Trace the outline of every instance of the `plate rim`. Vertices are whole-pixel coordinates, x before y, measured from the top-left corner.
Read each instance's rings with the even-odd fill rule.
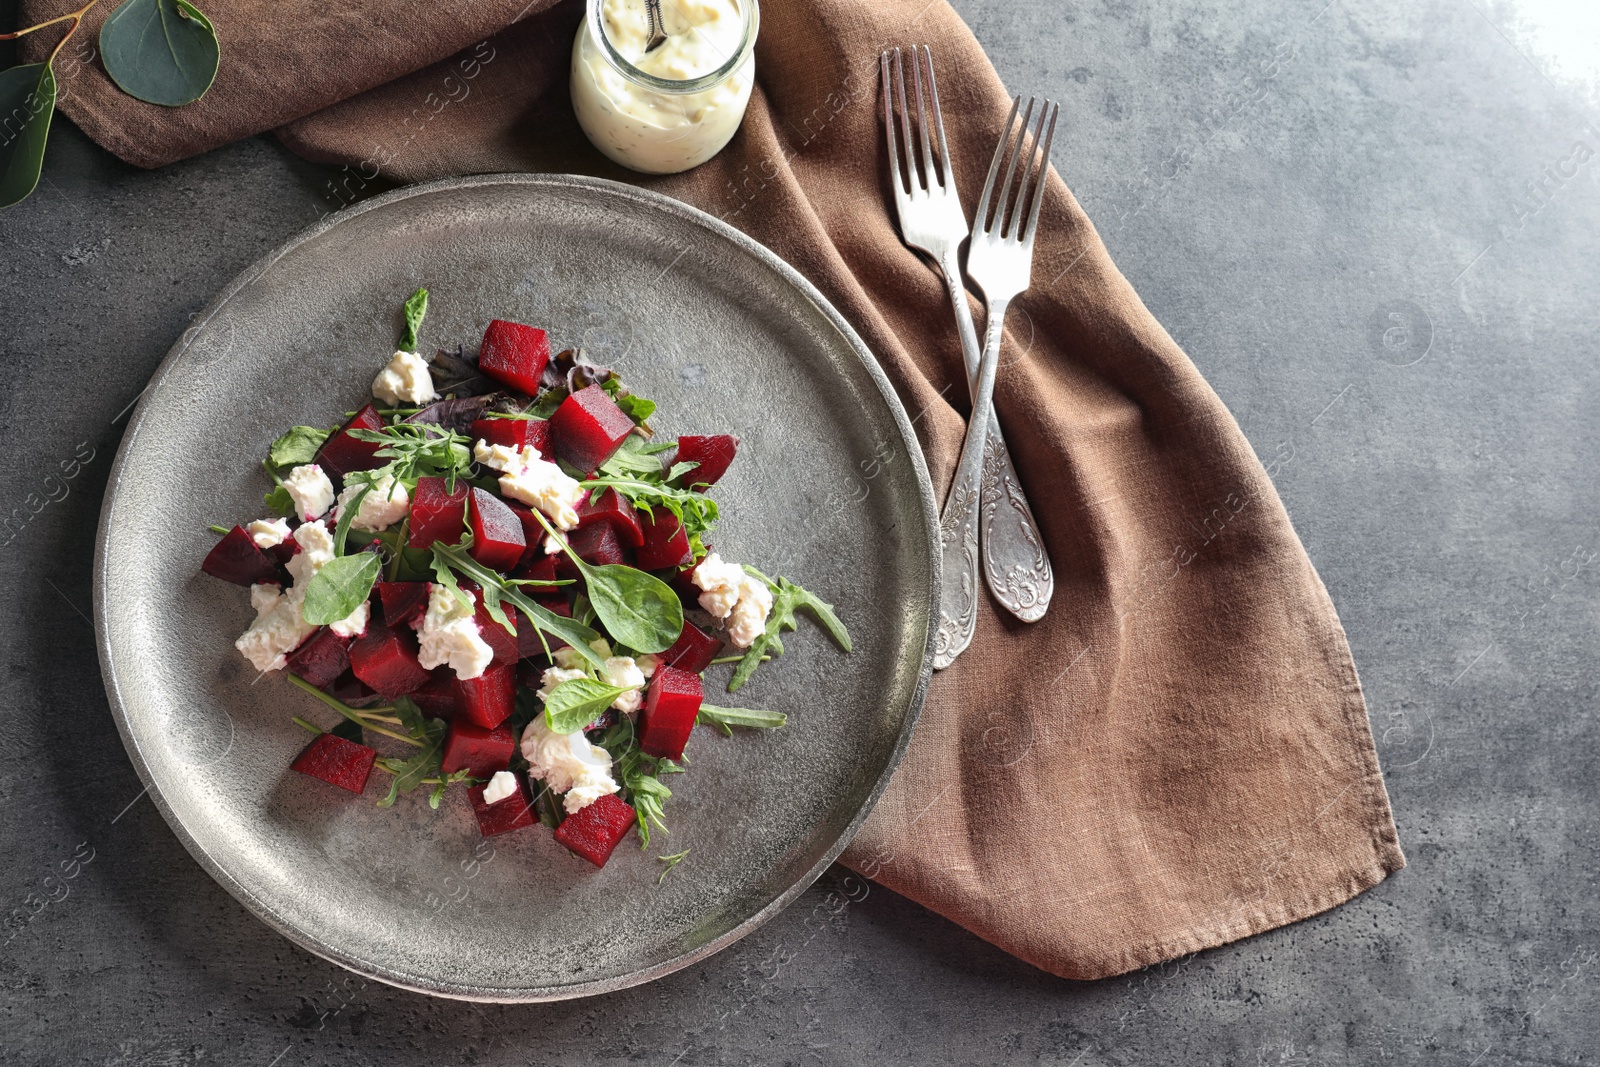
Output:
[[[904,405],[874,354],[847,320],[808,279],[764,244],[703,210],[659,192],[603,178],[572,174],[509,173],[448,178],[406,186],[323,216],[250,264],[219,291],[174,343],[151,376],[119,442],[97,520],[92,580],[94,626],[98,658],[111,712],[129,759],[162,817],[197,864],[255,916],[284,937],[317,956],[364,977],[420,994],[485,1003],[537,1003],[600,995],[648,983],[705,960],[758,929],[803,894],[844,851],[878,803],[907,750],[921,713],[931,675],[940,587],[939,520],[930,474]],[[859,809],[818,861],[778,895],[718,937],[669,960],[617,976],[517,989],[501,989],[438,981],[353,957],[294,926],[238,881],[193,836],[169,804],[146,761],[124,703],[104,605],[111,587],[106,547],[110,521],[130,447],[143,424],[149,399],[211,319],[286,255],[357,216],[407,200],[443,192],[501,185],[533,187],[629,200],[646,210],[661,211],[697,226],[759,260],[807,299],[839,332],[882,395],[912,466],[929,546],[926,592],[928,635],[901,731],[878,777]]]

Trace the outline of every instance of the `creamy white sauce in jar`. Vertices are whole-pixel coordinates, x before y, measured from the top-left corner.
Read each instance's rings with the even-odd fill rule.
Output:
[[[576,116],[589,139],[609,158],[628,168],[647,173],[677,173],[709,160],[729,142],[742,120],[754,82],[754,42],[759,20],[756,0],[661,0],[666,42],[646,53],[650,25],[644,0],[590,0],[590,13],[578,31],[573,50],[571,93]],[[595,40],[594,26],[605,36],[605,42]]]

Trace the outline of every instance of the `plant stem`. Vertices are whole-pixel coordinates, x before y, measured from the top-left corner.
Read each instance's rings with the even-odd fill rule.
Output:
[[[292,683],[321,700],[343,716],[358,725],[394,739],[419,748],[425,747],[422,742],[403,734],[375,725],[358,709],[352,708],[336,698],[322,691],[296,675],[290,674],[289,679]]]
[[[70,21],[74,22],[73,29],[68,31],[68,37],[76,29],[77,25],[90,9],[95,6],[100,0],[92,0],[76,12],[65,14],[30,27],[23,28],[12,33],[0,34],[0,40],[13,40],[63,22]]]

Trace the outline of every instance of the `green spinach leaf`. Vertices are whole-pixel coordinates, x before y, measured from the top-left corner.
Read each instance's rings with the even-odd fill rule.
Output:
[[[297,466],[313,463],[320,448],[330,435],[330,431],[302,425],[293,427],[274,441],[269,448],[268,463],[280,474]]]
[[[381,558],[373,552],[364,552],[353,555],[337,557],[322,566],[307,584],[303,609],[305,621],[318,625],[330,624],[346,618],[370,595],[373,585],[381,571]]]
[[[404,307],[405,327],[399,342],[399,349],[409,352],[415,352],[420,328],[428,307],[428,290],[420,287],[406,300]]]
[[[546,726],[555,734],[569,734],[582,729],[595,720],[620,696],[630,690],[612,686],[587,678],[567,680],[555,687],[545,701]]]
[[[649,573],[621,564],[592,565],[579,558],[563,540],[563,549],[586,579],[587,594],[598,618],[614,642],[644,653],[663,652],[677,640],[683,629],[683,608],[677,594],[664,582]],[[555,532],[541,513],[534,509],[534,514],[549,535],[555,536]]]

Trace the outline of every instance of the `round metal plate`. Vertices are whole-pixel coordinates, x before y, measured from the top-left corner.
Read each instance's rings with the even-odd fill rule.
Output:
[[[725,947],[791,902],[839,854],[875,802],[908,743],[927,683],[930,624],[938,599],[934,496],[906,415],[869,351],[822,295],[772,253],[731,228],[679,202],[612,182],[565,176],[492,176],[421,185],[372,200],[315,226],[253,266],[200,315],[157,372],[124,439],[102,511],[95,579],[97,638],[111,706],[132,759],[170,825],[201,864],[262,919],[302,946],[362,974],[418,991],[486,1001],[543,1001],[614,990],[662,976]],[[835,604],[857,644],[846,656],[807,620],[786,641],[789,651],[726,703],[787,711],[789,727],[724,737],[697,729],[668,809],[670,833],[642,852],[631,836],[602,871],[567,852],[541,827],[483,840],[459,790],[434,812],[418,792],[381,811],[379,780],[359,799],[288,770],[307,738],[291,714],[331,724],[328,711],[276,674],[259,678],[231,645],[252,618],[245,591],[198,574],[213,536],[205,527],[258,517],[267,483],[259,464],[272,437],[294,423],[328,425],[359,404],[398,336],[400,302],[419,284],[432,291],[423,346],[474,342],[492,317],[545,325],[556,347],[580,345],[658,403],[661,432],[737,432],[744,443],[716,494],[724,517],[712,540],[725,557],[789,575]],[[659,888],[660,852],[693,851]],[[707,680],[711,703],[727,678],[721,666]]]

